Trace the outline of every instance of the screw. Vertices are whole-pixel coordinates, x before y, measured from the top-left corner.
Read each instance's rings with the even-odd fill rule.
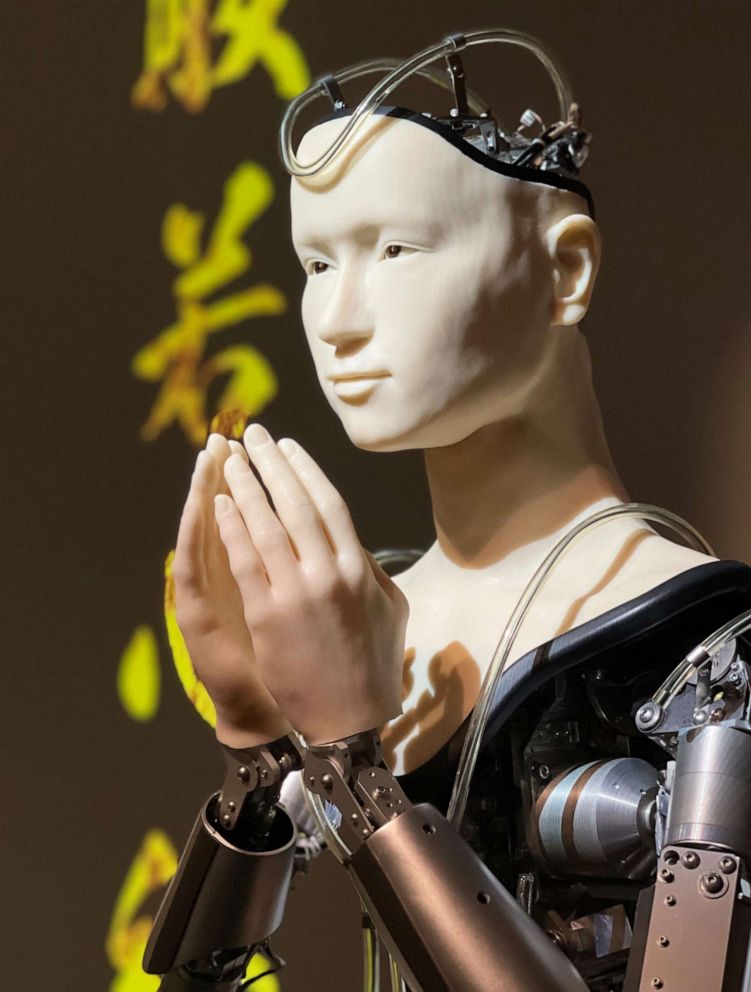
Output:
[[[700,883],[701,888],[706,894],[713,895],[719,894],[723,889],[725,883],[721,876],[714,872],[710,872],[702,876]]]
[[[711,717],[712,722],[719,722],[723,720],[726,716],[726,712],[724,708],[718,708],[712,712]]]
[[[546,781],[550,778],[550,770],[548,765],[542,764],[538,768],[538,774],[541,780]]]
[[[688,851],[684,853],[682,860],[683,866],[689,869],[694,869],[699,866],[700,862],[699,856],[693,851]]]
[[[359,818],[357,814],[354,813],[350,815],[350,819],[353,824],[357,825],[359,821]]]
[[[231,801],[228,804],[228,810],[231,812],[235,812],[236,808],[236,806],[235,802]]]
[[[654,977],[651,982],[651,987],[655,989],[663,989],[663,983],[662,979],[658,977]]]
[[[693,720],[695,724],[701,725],[707,723],[707,714],[702,710],[695,710],[693,714]]]
[[[669,937],[662,935],[657,938],[657,944],[661,947],[665,947],[669,946],[670,942]]]
[[[330,791],[333,787],[333,780],[331,774],[325,773],[321,778],[321,783],[323,787],[326,791]]]
[[[729,676],[729,681],[732,683],[737,683],[740,681],[740,677],[737,671],[732,671]]]
[[[731,874],[735,871],[736,865],[735,860],[731,857],[725,856],[720,859],[718,864],[720,871],[726,874]]]
[[[636,715],[636,722],[639,729],[643,731],[647,731],[655,729],[661,723],[663,715],[662,708],[651,700],[640,707]]]
[[[310,775],[309,780],[309,784],[311,788],[315,787],[315,777]]]
[[[225,827],[229,827],[232,821],[232,817],[228,814],[224,814],[222,818],[222,822]]]
[[[670,907],[675,906],[677,900],[674,895],[670,894],[665,898],[664,902],[666,906]]]
[[[658,873],[660,880],[666,883],[671,883],[674,879],[674,873],[667,868],[662,868]]]
[[[679,860],[679,856],[677,852],[673,850],[669,850],[665,852],[663,857],[666,864],[671,866],[676,864]]]
[[[261,778],[263,779],[267,779],[268,777],[268,770],[266,769],[262,769],[261,772]]]
[[[237,777],[246,784],[250,779],[250,773],[249,769],[245,766],[240,766],[237,771]]]
[[[371,778],[375,778],[376,776],[376,772],[372,770],[371,770],[369,774],[370,779]]]
[[[361,835],[365,838],[369,837],[370,832],[367,828],[363,828],[361,832]]]

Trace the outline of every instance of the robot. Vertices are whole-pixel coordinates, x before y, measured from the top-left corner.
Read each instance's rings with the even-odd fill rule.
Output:
[[[145,970],[163,976],[162,992],[245,989],[245,966],[279,926],[293,872],[325,840],[339,856],[390,955],[412,992],[648,992],[742,992],[751,986],[748,958],[751,851],[751,668],[743,636],[751,626],[751,569],[740,563],[693,556],[608,607],[513,656],[522,625],[572,546],[588,533],[637,519],[666,525],[705,554],[710,550],[690,526],[665,510],[617,500],[596,501],[557,537],[508,613],[478,696],[447,742],[416,767],[395,774],[384,759],[385,734],[376,729],[400,709],[393,695],[406,621],[404,598],[375,561],[357,555],[351,523],[309,456],[291,444],[276,446],[256,428],[247,445],[250,458],[273,498],[273,508],[237,450],[223,441],[227,492],[216,490],[216,520],[245,612],[265,689],[285,714],[269,709],[250,742],[226,719],[221,731],[227,770],[223,786],[203,807],[156,919],[145,957]],[[282,128],[282,157],[291,175],[313,183],[359,140],[365,148],[382,122],[406,122],[410,134],[429,131],[477,165],[522,185],[537,184],[575,196],[593,213],[591,194],[577,177],[590,144],[564,80],[538,42],[510,31],[480,31],[451,37],[401,64],[382,59],[325,78],[291,104]],[[307,556],[338,551],[353,570],[332,592],[343,628],[365,609],[381,640],[363,642],[375,688],[356,692],[346,656],[330,639],[316,652],[316,603],[299,615],[311,653],[331,651],[331,670],[283,669],[272,658],[297,652],[287,609],[262,610]],[[548,127],[530,110],[513,132],[503,127],[465,83],[461,51],[485,43],[518,44],[538,57],[549,72],[559,98],[562,119]],[[382,105],[404,78],[421,73],[452,91],[454,105],[444,118]],[[323,93],[333,105],[308,162],[299,158],[291,138],[298,114]],[[358,410],[377,389],[380,373],[332,378]],[[374,70],[387,74],[354,109],[347,106],[342,84]],[[300,841],[295,798],[303,787],[310,795],[317,828]],[[336,266],[324,252],[304,261],[314,279]],[[562,302],[562,325],[579,319],[574,289]],[[351,705],[343,718],[329,700],[339,685]],[[382,565],[413,564],[416,555],[386,552]],[[213,470],[204,459],[193,481],[199,490]],[[353,325],[341,353],[366,336]],[[221,680],[208,690],[221,701]],[[313,573],[326,585],[326,567]]]

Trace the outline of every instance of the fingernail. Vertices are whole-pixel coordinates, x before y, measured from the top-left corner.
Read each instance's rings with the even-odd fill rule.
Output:
[[[225,515],[230,511],[231,505],[231,501],[229,497],[223,494],[221,494],[214,497],[215,515],[217,517]]]
[[[277,444],[277,446],[285,456],[293,456],[297,448],[296,442],[290,438],[282,438]]]
[[[245,433],[244,438],[247,445],[254,447],[260,446],[270,440],[270,435],[261,424],[255,423],[248,427]]]

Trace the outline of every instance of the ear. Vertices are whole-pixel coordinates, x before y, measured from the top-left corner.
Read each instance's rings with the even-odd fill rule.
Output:
[[[588,309],[600,261],[601,241],[598,228],[589,216],[577,213],[568,215],[551,227],[547,232],[546,241],[553,268],[554,325],[575,325],[584,317]]]

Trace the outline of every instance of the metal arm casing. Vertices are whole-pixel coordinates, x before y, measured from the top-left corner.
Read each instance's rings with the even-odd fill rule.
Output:
[[[526,914],[445,818],[429,804],[415,805],[375,831],[353,855],[347,867],[357,889],[377,925],[381,938],[398,964],[410,988],[426,992],[585,992],[586,986],[570,962]]]
[[[183,964],[206,957],[218,949],[250,947],[265,940],[281,923],[293,869],[296,830],[288,816],[278,807],[265,850],[244,850],[228,841],[212,823],[211,813],[220,799],[217,794],[208,801],[197,819],[176,874],[160,907],[144,957],[144,971],[162,975]]]

